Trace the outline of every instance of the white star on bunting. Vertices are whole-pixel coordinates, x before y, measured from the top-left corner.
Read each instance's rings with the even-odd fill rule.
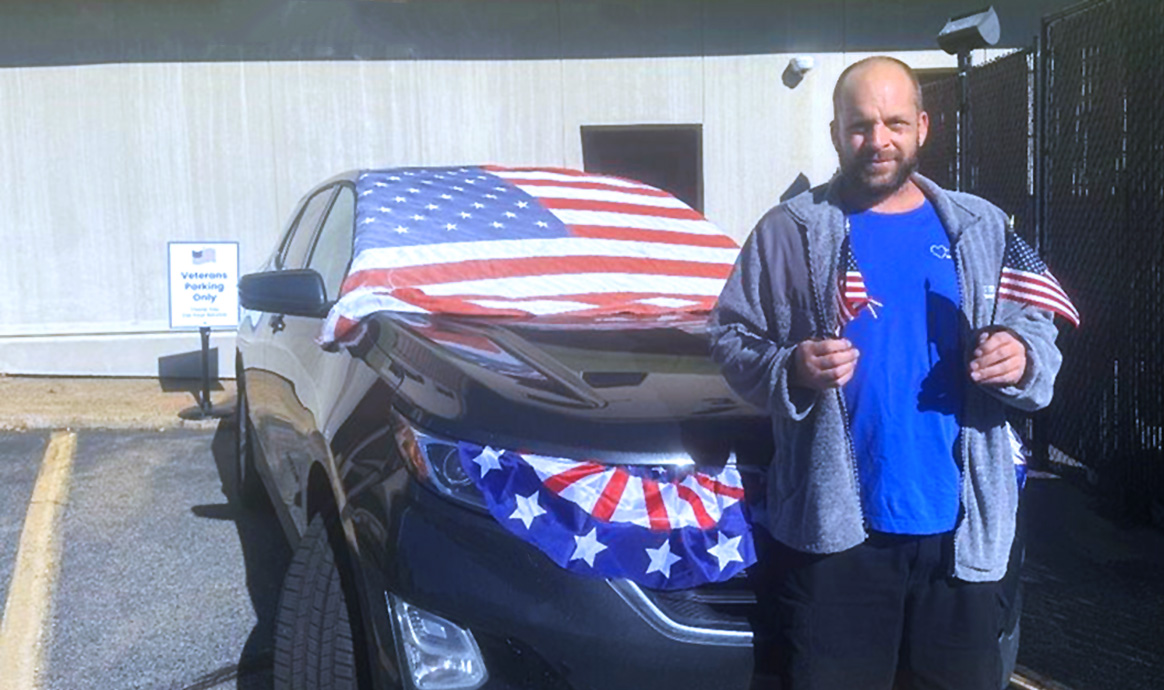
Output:
[[[487,446],[482,449],[480,454],[472,460],[480,467],[480,475],[483,479],[491,470],[500,470],[501,468],[499,461],[500,453],[496,450]]]
[[[601,552],[608,548],[599,542],[596,535],[596,528],[592,528],[590,532],[584,536],[579,536],[575,535],[576,548],[570,560],[584,560],[589,566],[593,567],[595,557]]]
[[[683,559],[670,553],[669,539],[656,549],[645,549],[651,562],[646,570],[646,574],[650,574],[654,572],[661,572],[668,580],[670,576],[670,570],[672,566]]]
[[[721,571],[729,564],[734,561],[745,562],[738,550],[741,537],[726,538],[724,534],[721,532],[717,534],[717,545],[708,549],[708,553],[716,558],[718,562],[718,566]]]
[[[535,518],[546,513],[544,509],[539,506],[538,499],[538,492],[535,492],[529,496],[515,495],[517,506],[515,511],[510,516],[511,519],[520,519],[528,530],[530,528]]]

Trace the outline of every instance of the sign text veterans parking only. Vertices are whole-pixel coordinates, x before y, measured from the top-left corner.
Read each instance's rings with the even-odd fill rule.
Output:
[[[237,242],[184,242],[174,241],[168,243],[169,265],[170,329],[223,327],[234,328],[238,326],[239,308],[237,285],[239,277]]]

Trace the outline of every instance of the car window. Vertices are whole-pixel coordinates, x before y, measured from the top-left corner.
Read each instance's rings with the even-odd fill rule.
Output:
[[[318,236],[308,266],[318,272],[323,278],[328,299],[334,300],[338,298],[340,286],[348,267],[352,252],[355,205],[355,193],[353,188],[345,185],[341,187]]]
[[[323,214],[334,191],[334,187],[329,187],[313,195],[305,204],[301,213],[284,245],[278,264],[280,268],[301,268],[304,264],[319,220]]]

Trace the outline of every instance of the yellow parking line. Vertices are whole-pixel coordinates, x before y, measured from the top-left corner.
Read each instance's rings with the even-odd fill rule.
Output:
[[[49,441],[24,522],[12,578],[0,626],[0,690],[36,690],[39,680],[37,676],[43,665],[48,620],[54,585],[58,571],[60,548],[57,528],[66,498],[76,443],[76,434],[71,432],[54,432]]]

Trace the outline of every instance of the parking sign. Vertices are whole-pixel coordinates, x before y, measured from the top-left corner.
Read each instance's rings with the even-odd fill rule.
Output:
[[[239,317],[238,287],[238,242],[168,242],[169,266],[170,324],[171,329],[222,327],[237,328]]]

